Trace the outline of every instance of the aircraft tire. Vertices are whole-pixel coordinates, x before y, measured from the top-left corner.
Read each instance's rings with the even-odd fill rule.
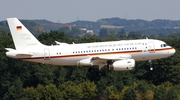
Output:
[[[90,73],[94,73],[95,71],[95,69],[91,67],[88,69],[89,74]]]

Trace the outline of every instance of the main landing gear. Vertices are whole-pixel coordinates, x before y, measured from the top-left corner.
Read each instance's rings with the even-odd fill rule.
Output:
[[[114,62],[113,60],[108,60],[107,63],[108,70],[113,70],[113,67],[112,66]]]
[[[89,73],[95,73],[96,71],[96,75],[99,77],[101,77],[103,74],[101,70],[101,68],[105,66],[106,65],[103,64],[99,65],[99,70],[97,71],[92,67],[91,66],[88,70]],[[114,70],[112,69],[113,67],[112,66],[114,62],[113,60],[108,60],[107,62],[107,66],[108,70]]]
[[[91,67],[88,69],[88,72],[92,74],[95,73],[96,73],[97,76],[100,77],[103,75],[102,71],[99,70],[104,66],[102,65],[100,65],[99,68],[98,72],[97,70],[96,72],[95,68]]]

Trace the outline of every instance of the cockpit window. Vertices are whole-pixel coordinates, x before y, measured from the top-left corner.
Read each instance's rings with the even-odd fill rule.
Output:
[[[167,47],[169,45],[165,44],[161,44],[161,47]]]

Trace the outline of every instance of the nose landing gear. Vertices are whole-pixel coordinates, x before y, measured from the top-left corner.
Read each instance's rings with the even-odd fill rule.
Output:
[[[152,60],[148,60],[151,72],[153,69],[152,64]]]

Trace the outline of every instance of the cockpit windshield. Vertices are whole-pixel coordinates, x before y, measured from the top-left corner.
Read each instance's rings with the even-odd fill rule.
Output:
[[[161,47],[166,47],[170,45],[167,44],[161,44]]]

